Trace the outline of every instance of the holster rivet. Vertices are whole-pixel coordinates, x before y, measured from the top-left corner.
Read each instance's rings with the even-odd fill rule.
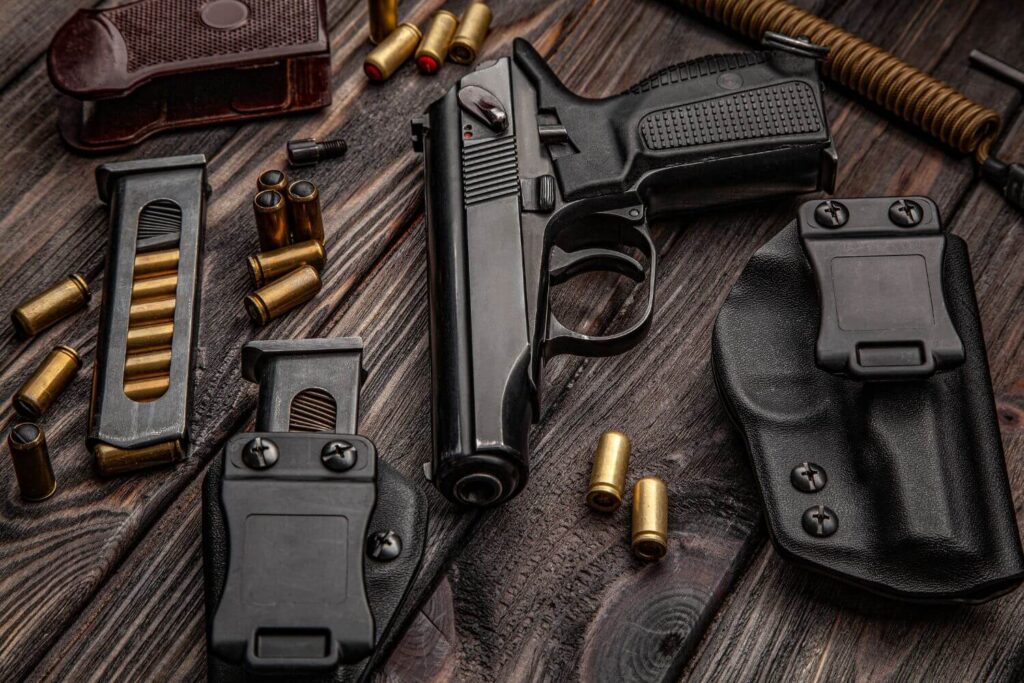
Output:
[[[377,532],[369,536],[367,540],[367,555],[373,559],[384,562],[394,560],[401,554],[402,546],[402,542],[400,536],[392,530],[381,532]]]

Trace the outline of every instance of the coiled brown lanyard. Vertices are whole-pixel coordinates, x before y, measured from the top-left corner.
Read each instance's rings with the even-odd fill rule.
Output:
[[[998,113],[968,98],[953,88],[895,57],[884,50],[784,0],[676,0],[681,4],[733,29],[746,36],[759,40],[769,31],[795,37],[807,37],[811,42],[830,48],[822,64],[823,74],[910,123],[959,152],[973,155],[982,169],[983,175],[998,188],[1011,203],[1024,209],[1024,167],[1020,164],[1005,164],[991,155],[991,149],[1001,130],[1001,118]],[[1024,75],[980,53],[972,54],[972,61],[1023,89]]]

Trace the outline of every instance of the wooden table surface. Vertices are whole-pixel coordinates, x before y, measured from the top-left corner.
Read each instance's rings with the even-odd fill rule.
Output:
[[[368,85],[360,66],[367,50],[365,0],[329,0],[335,104],[318,114],[160,136],[111,160],[204,152],[214,192],[209,208],[193,452],[178,467],[104,482],[97,477],[84,442],[100,296],[83,313],[27,342],[15,339],[8,319],[0,320],[0,392],[4,432],[15,417],[6,400],[54,344],[72,344],[85,356],[83,371],[44,420],[60,489],[49,501],[31,505],[20,501],[5,446],[0,462],[0,680],[195,680],[206,675],[199,486],[208,463],[229,435],[250,427],[257,391],[240,377],[239,348],[250,339],[361,335],[367,347],[361,431],[375,440],[383,457],[420,482],[430,496],[432,518],[424,570],[415,590],[425,601],[378,675],[389,681],[708,680],[1020,680],[1024,675],[1024,591],[971,608],[925,608],[895,604],[808,574],[781,561],[769,545],[745,455],[717,397],[709,368],[710,331],[717,311],[750,254],[793,217],[797,198],[688,218],[654,228],[661,257],[657,317],[647,341],[629,355],[604,360],[561,359],[550,366],[546,408],[535,430],[532,481],[523,495],[493,512],[457,513],[420,478],[420,466],[429,454],[429,373],[421,163],[410,147],[409,120],[466,71],[449,64],[434,78],[418,76],[410,65],[382,87]],[[106,243],[106,213],[96,196],[92,172],[99,161],[70,153],[56,134],[56,94],[47,80],[44,53],[52,33],[78,7],[113,4],[91,0],[3,0],[0,4],[0,138],[6,182],[0,207],[0,312],[69,272],[81,271],[98,293]],[[1011,482],[1019,506],[1024,494],[1024,217],[974,177],[971,161],[950,155],[896,120],[832,90],[826,101],[840,155],[838,195],[926,194],[937,200],[948,226],[969,244]],[[485,54],[506,55],[515,36],[529,37],[571,89],[593,97],[614,94],[660,66],[714,52],[747,50],[750,44],[665,2],[650,0],[491,0],[496,20]],[[975,46],[1024,66],[1021,3],[1009,0],[801,0],[806,6],[955,85],[1002,113],[1007,123],[1003,157],[1024,159],[1018,92],[967,68],[967,53]],[[344,136],[352,148],[343,161],[321,164],[307,174],[321,187],[329,258],[322,292],[314,301],[261,330],[251,325],[240,304],[249,287],[243,258],[257,246],[249,203],[257,172],[282,164],[288,138]],[[672,520],[670,556],[654,566],[641,565],[628,553],[628,512],[601,519],[582,504],[593,444],[609,427],[626,431],[635,442],[631,476],[657,474],[670,483]],[[557,298],[561,315],[596,333],[631,314],[630,288],[618,280],[573,284]],[[401,15],[422,24],[439,7],[461,10],[466,1],[404,0]]]

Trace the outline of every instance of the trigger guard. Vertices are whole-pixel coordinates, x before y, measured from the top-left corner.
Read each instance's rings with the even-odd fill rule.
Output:
[[[644,279],[645,270],[640,262],[624,253],[613,249],[595,248],[582,249],[568,252],[556,246],[552,248],[549,270],[550,283],[556,285],[561,284],[580,274],[588,272],[614,272],[627,277],[638,283]]]

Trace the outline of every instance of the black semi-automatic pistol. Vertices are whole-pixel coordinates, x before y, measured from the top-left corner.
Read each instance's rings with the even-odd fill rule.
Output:
[[[601,357],[624,352],[642,341],[653,319],[656,252],[647,223],[683,212],[782,194],[833,189],[837,160],[823,105],[823,92],[817,65],[825,50],[806,41],[767,33],[763,52],[709,56],[663,69],[618,96],[591,100],[569,92],[527,41],[515,40],[512,57],[489,62],[467,75],[413,123],[414,146],[425,155],[431,334],[434,453],[427,475],[448,499],[464,505],[491,505],[510,499],[524,487],[528,472],[528,432],[539,411],[544,360],[562,353]],[[551,287],[587,271],[612,271],[648,284],[646,307],[636,322],[613,334],[591,337],[568,328],[553,315],[548,301]],[[647,260],[646,268],[622,248],[636,248]]]

